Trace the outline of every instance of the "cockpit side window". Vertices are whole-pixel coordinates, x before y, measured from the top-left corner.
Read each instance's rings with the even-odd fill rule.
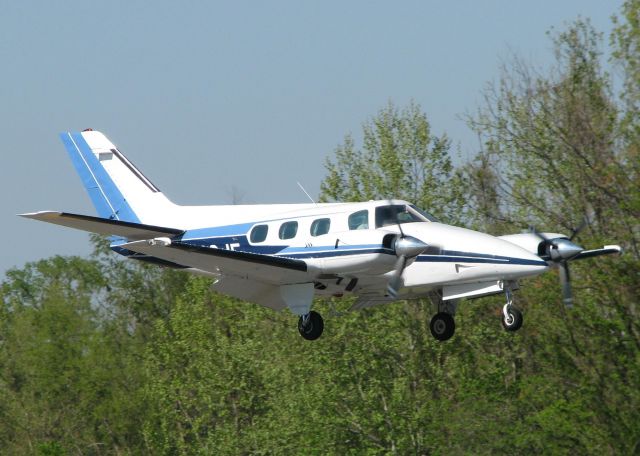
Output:
[[[368,210],[364,210],[353,213],[349,216],[348,221],[349,230],[367,229],[369,228],[368,219]]]

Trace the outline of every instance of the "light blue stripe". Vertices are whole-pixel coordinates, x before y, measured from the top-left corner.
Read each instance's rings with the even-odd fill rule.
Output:
[[[139,219],[127,202],[123,195],[109,176],[84,139],[81,133],[61,133],[60,136],[75,167],[100,217],[140,223]]]

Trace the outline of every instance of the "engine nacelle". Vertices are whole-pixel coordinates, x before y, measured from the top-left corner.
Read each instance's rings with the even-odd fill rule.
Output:
[[[583,249],[569,240],[567,236],[557,233],[542,233],[538,234],[532,233],[522,233],[518,234],[500,236],[501,239],[511,242],[549,261],[557,262],[569,260],[579,254]]]
[[[326,250],[319,250],[316,256],[312,255],[307,260],[308,265],[316,271],[316,276],[338,274],[343,275],[347,274],[364,276],[384,274],[394,269],[397,257],[390,238],[394,239],[399,235],[387,231],[379,230],[352,230],[319,236],[313,239],[313,245],[334,247],[330,255],[326,255]]]

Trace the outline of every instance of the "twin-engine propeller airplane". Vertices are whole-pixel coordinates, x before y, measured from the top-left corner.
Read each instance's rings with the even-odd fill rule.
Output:
[[[403,200],[388,200],[357,203],[182,206],[173,203],[146,177],[99,131],[86,130],[79,133],[62,133],[61,138],[100,217],[50,211],[22,214],[26,217],[112,237],[111,249],[125,257],[215,277],[216,291],[278,310],[286,308],[299,317],[298,330],[304,339],[315,340],[323,333],[323,317],[311,309],[314,296],[358,296],[352,308],[360,309],[401,299],[430,298],[438,309],[430,324],[432,335],[441,342],[452,337],[455,330],[454,314],[459,299],[506,293],[502,322],[505,330],[514,331],[522,326],[522,313],[513,305],[512,294],[520,278],[541,274],[551,267],[559,267],[565,304],[572,302],[568,261],[621,252],[620,247],[614,245],[594,250],[584,250],[567,237],[561,234],[535,232],[495,237],[487,234],[440,223],[427,213]]]

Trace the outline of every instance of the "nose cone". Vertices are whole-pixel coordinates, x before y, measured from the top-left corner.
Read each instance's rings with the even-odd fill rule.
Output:
[[[429,246],[422,241],[414,237],[410,236],[405,236],[405,237],[397,239],[395,243],[395,252],[397,256],[404,256],[408,258],[412,258],[417,256],[425,251]]]

